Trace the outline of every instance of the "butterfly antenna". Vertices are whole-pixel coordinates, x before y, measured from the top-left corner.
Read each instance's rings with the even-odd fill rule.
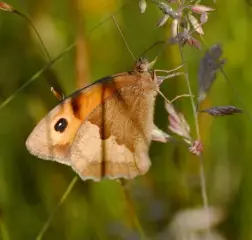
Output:
[[[156,46],[160,44],[165,44],[165,41],[158,41],[156,42],[149,47],[145,50],[144,50],[140,56],[143,56],[149,51]],[[160,54],[158,54],[156,58],[158,58]]]
[[[112,18],[121,36],[130,54],[135,61],[136,61],[136,59],[129,46],[120,28],[113,14],[112,17]]]

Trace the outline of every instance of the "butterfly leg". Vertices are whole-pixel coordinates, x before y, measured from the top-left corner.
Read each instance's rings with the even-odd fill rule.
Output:
[[[168,70],[160,70],[158,69],[154,70],[154,73],[157,77],[157,83],[159,87],[163,82],[165,80],[169,78],[172,78],[176,76],[183,75],[185,74],[182,72],[174,72],[176,71],[182,67],[184,66],[182,65],[178,66],[177,68],[170,70],[166,71]],[[164,76],[159,76],[155,73],[159,73],[159,72],[167,74]]]
[[[184,72],[175,72],[177,73],[172,73],[165,76],[157,76],[157,84],[160,86],[163,82],[164,80],[178,76],[183,75],[184,75]]]

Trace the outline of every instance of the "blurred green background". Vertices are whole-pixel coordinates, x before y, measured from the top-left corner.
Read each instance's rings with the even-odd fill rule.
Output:
[[[153,143],[150,150],[152,166],[148,173],[129,182],[125,189],[115,181],[105,180],[99,183],[78,181],[55,214],[50,224],[47,219],[55,212],[60,199],[75,175],[71,168],[54,162],[44,161],[30,155],[25,147],[26,139],[38,121],[52,108],[57,104],[57,100],[50,91],[50,86],[48,82],[59,85],[67,95],[88,83],[105,76],[131,69],[134,63],[125,45],[115,24],[110,16],[114,15],[134,55],[139,58],[145,50],[155,42],[167,40],[170,36],[171,20],[161,29],[155,26],[163,14],[150,2],[144,15],[139,12],[138,1],[118,0],[89,0],[55,1],[43,0],[17,0],[7,2],[20,11],[29,15],[41,36],[52,58],[57,56],[76,40],[77,45],[37,79],[20,93],[4,108],[0,110],[0,239],[35,239],[45,223],[49,223],[43,239],[142,239],[144,234],[151,239],[205,239],[206,215],[202,209],[202,202],[199,173],[199,159],[190,153],[185,145],[170,143]],[[212,239],[252,239],[252,149],[251,145],[252,133],[252,103],[251,98],[252,80],[252,7],[244,0],[216,0],[216,4],[209,0],[201,3],[217,9],[209,15],[209,20],[204,26],[205,40],[209,46],[221,42],[224,52],[223,56],[228,60],[224,68],[233,87],[219,74],[217,80],[202,107],[231,104],[243,108],[240,99],[245,104],[248,114],[219,118],[203,115],[199,118],[204,151],[203,155],[212,229]],[[30,25],[18,15],[0,11],[0,104],[9,97],[48,62],[39,42]],[[189,72],[193,93],[197,95],[197,74],[200,58],[204,55],[204,44],[202,52],[186,45],[183,49]],[[155,66],[160,69],[170,69],[182,64],[177,46],[168,45]],[[169,99],[188,92],[184,77],[167,80],[160,88]],[[155,117],[156,124],[167,132],[168,120],[163,100],[158,96]],[[194,133],[195,129],[189,97],[176,102],[176,107],[186,116]],[[163,49],[160,44],[147,52],[146,56],[151,60]]]

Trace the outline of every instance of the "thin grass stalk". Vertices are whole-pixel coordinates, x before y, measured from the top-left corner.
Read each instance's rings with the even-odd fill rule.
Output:
[[[41,37],[32,21],[29,17],[22,13],[16,10],[14,12],[18,15],[24,18],[31,26],[39,40],[40,44],[41,44],[44,51],[48,59],[48,61],[51,61],[52,60],[48,51]]]
[[[68,52],[74,47],[76,46],[76,42],[70,44],[63,52],[51,61],[49,62],[32,76],[31,78],[18,89],[10,96],[0,104],[0,111],[7,105],[21,92],[31,83],[37,79],[39,77],[57,61],[64,55]],[[98,24],[93,27],[89,32],[91,34],[97,29],[110,19],[112,15],[114,16],[116,15],[129,5],[130,4],[129,2],[123,5],[116,11],[111,15],[107,17]],[[134,0],[130,0],[132,1]]]
[[[205,175],[203,158],[202,153],[200,153],[199,158],[199,173],[201,185],[201,194],[203,202],[204,209],[207,211],[208,232],[208,238],[210,238],[211,234],[210,226],[209,207],[207,193],[206,186],[206,182]],[[181,55],[182,64],[184,64],[185,73],[184,75],[186,82],[188,90],[190,96],[191,104],[193,112],[194,119],[195,125],[196,130],[197,140],[200,140],[201,138],[199,128],[198,115],[196,105],[194,101],[190,83],[189,78],[187,66],[185,63],[183,52],[180,46],[179,45],[180,57]]]
[[[49,68],[66,53],[72,49],[75,45],[75,43],[74,43],[67,48],[59,55],[50,62],[47,64],[33,75],[30,79],[19,88],[11,95],[4,101],[0,104],[0,110],[1,110],[8,104],[21,92],[31,83],[35,81],[38,78]]]
[[[41,240],[45,234],[49,227],[56,213],[64,202],[72,190],[78,180],[78,176],[75,176],[70,183],[62,196],[56,207],[51,214],[48,219],[43,226],[41,230],[38,235],[37,234],[36,240]]]
[[[208,238],[212,237],[211,236],[210,224],[209,207],[206,186],[206,180],[205,175],[203,157],[201,152],[198,157],[199,157],[199,173],[201,189],[201,193],[203,204],[204,209],[207,211],[207,217],[208,229],[207,227],[208,234]],[[190,97],[191,104],[193,112],[193,114],[195,125],[197,140],[201,140],[198,117],[197,108],[196,104],[195,104],[192,91],[191,86],[189,79],[188,68],[185,62],[184,53],[183,55],[182,47],[178,44],[179,50],[182,63],[184,66],[185,73],[184,75],[186,82],[186,83]],[[180,5],[180,0],[177,0],[178,5]],[[179,32],[179,24],[178,27],[177,32]]]
[[[141,238],[141,240],[149,240],[149,239],[146,235],[144,230],[143,229],[135,211],[134,205],[131,197],[130,194],[125,185],[125,181],[120,181],[125,198],[126,203],[128,208],[130,219],[137,230]]]

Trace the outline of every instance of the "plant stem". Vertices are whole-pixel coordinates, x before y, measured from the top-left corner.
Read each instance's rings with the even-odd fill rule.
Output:
[[[207,193],[206,186],[206,182],[204,168],[204,164],[202,155],[200,152],[199,159],[200,160],[199,163],[200,167],[199,171],[201,186],[201,194],[203,202],[204,209],[207,211],[208,231],[208,238],[210,238],[211,234],[210,227],[209,208]],[[197,139],[198,140],[202,139],[201,138],[199,128],[198,115],[196,105],[194,101],[190,83],[189,79],[187,66],[185,63],[185,61],[183,53],[181,47],[179,46],[180,55],[181,57],[182,63],[184,66],[185,72],[184,76],[185,76],[187,86],[191,101],[192,109],[193,109],[193,113],[195,124]]]
[[[41,240],[43,237],[48,228],[52,221],[56,213],[61,206],[64,202],[75,185],[78,179],[78,176],[75,176],[72,180],[68,186],[66,190],[62,196],[56,207],[49,217],[48,219],[41,230],[36,238],[36,240]]]
[[[4,101],[0,104],[0,110],[6,106],[8,104],[23,90],[31,83],[41,76],[51,65],[61,58],[64,54],[72,49],[75,45],[75,43],[74,43],[67,48],[59,55],[50,62],[47,64],[33,75],[30,79],[26,82],[18,89]]]
[[[125,198],[129,211],[130,219],[132,220],[134,225],[138,231],[139,234],[141,238],[141,240],[148,240],[148,239],[145,234],[143,229],[137,216],[135,212],[134,206],[132,200],[128,191],[125,186],[125,182],[124,181],[120,181],[123,191]]]

